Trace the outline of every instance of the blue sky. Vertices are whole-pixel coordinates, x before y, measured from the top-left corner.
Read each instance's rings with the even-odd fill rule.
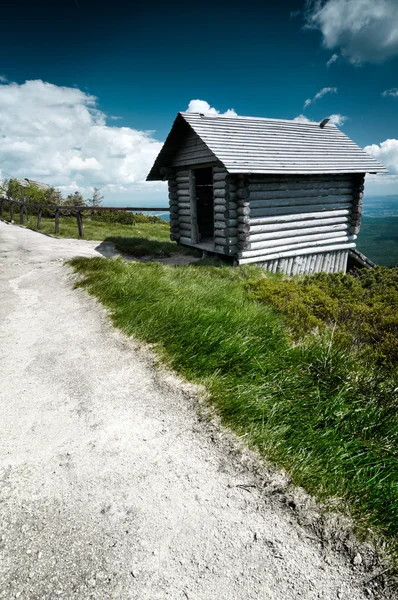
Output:
[[[331,115],[344,132],[362,147],[370,147],[370,151],[389,167],[390,174],[368,182],[368,193],[391,194],[398,192],[398,0],[341,0],[258,2],[214,2],[210,4],[165,3],[149,2],[140,6],[116,0],[110,3],[99,0],[35,0],[2,6],[0,113],[0,167],[5,173],[47,181],[67,192],[79,187],[87,196],[93,184],[101,187],[107,201],[114,204],[153,203],[167,205],[164,184],[145,184],[143,180],[169,130],[177,112],[186,109],[192,100],[201,99],[220,112],[233,108],[237,114],[288,119],[299,117],[317,121]]]

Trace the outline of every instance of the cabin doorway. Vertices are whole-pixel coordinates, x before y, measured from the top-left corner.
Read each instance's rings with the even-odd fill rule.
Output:
[[[214,237],[214,207],[213,184],[213,171],[212,167],[195,169],[196,199],[197,216],[198,238],[198,242],[203,243],[213,241]]]

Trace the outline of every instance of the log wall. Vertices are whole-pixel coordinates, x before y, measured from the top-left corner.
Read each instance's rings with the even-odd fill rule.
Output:
[[[214,252],[233,257],[238,264],[257,263],[269,271],[291,274],[346,271],[348,250],[355,247],[355,238],[359,231],[362,208],[364,175],[297,176],[229,175],[224,167],[213,166],[214,218]],[[175,167],[169,177],[170,220],[171,239],[184,244],[193,245],[200,243],[197,236],[196,201],[194,177],[192,168]]]
[[[347,262],[348,249],[355,247],[354,241],[359,230],[363,195],[363,175],[349,175],[308,176],[277,176],[255,175],[241,177],[242,183],[240,188],[241,204],[238,208],[238,215],[245,221],[238,225],[238,263],[242,264],[251,262],[261,264],[268,270],[294,274],[324,271],[328,272],[345,271]]]

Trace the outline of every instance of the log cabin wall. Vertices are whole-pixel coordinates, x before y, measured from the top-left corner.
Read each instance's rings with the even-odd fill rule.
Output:
[[[301,176],[284,176],[250,175],[243,178],[240,190],[241,206],[237,208],[242,220],[238,227],[238,264],[251,263],[258,263],[268,270],[290,274],[310,273],[323,271],[330,272],[346,271],[348,249],[355,247],[354,239],[359,229],[364,175],[345,175]]]
[[[237,203],[237,177],[229,175],[224,167],[213,167],[213,174],[214,212],[214,225],[215,229],[214,242],[214,252],[226,255],[235,255],[237,251],[237,228],[238,224]]]

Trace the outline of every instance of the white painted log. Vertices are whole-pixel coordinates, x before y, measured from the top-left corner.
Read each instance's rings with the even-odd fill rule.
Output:
[[[335,231],[324,233],[309,235],[285,237],[271,239],[267,238],[265,240],[257,241],[253,241],[251,237],[247,239],[250,241],[252,249],[274,248],[282,246],[297,244],[305,244],[313,241],[333,239],[337,237],[344,237],[345,239],[352,238],[348,234],[346,230],[342,231]]]
[[[336,234],[335,237],[326,239],[322,238],[315,240],[307,240],[304,242],[299,242],[284,244],[279,243],[274,245],[263,247],[253,247],[248,251],[244,253],[244,256],[253,256],[262,255],[266,256],[269,254],[275,254],[291,250],[307,249],[312,248],[317,250],[317,247],[323,247],[327,244],[334,244],[351,243],[350,236]]]
[[[176,178],[183,177],[189,177],[189,170],[179,169],[177,170],[176,171]]]
[[[351,211],[348,207],[348,209],[326,211],[322,211],[306,213],[279,215],[260,218],[250,219],[250,224],[255,226],[258,225],[277,223],[286,223],[304,220],[307,221],[323,219],[331,217],[351,216]]]
[[[275,258],[300,256],[305,254],[314,252],[314,249],[298,249],[283,252],[279,252],[272,255],[264,255],[264,260],[269,260]],[[323,253],[336,250],[347,250],[351,248],[355,248],[355,243],[351,243],[339,244],[337,243],[332,246],[319,247],[316,250],[317,253]],[[247,254],[245,253],[239,253],[238,264],[261,263],[262,261],[263,255],[249,256],[241,256],[241,254]],[[290,270],[293,271],[293,263]],[[318,255],[321,257],[324,255],[320,254]]]
[[[190,190],[188,189],[182,189],[178,188],[177,192],[177,196],[180,197],[189,197],[190,195]]]
[[[326,234],[337,231],[348,231],[348,223],[333,224],[335,223],[325,226],[286,230],[280,231],[276,230],[264,233],[252,233],[252,229],[248,235],[248,236],[252,242],[285,238],[290,238],[300,236],[305,236],[319,234]]]
[[[260,224],[267,223],[270,217],[274,217],[287,216],[296,214],[301,216],[304,220],[305,216],[314,212],[324,213],[322,212],[330,212],[332,209],[341,210],[345,209],[350,210],[352,206],[351,202],[338,204],[309,206],[307,205],[291,207],[275,207],[268,209],[263,209],[261,215],[254,216],[250,213],[250,222],[255,221],[257,222],[252,224]]]
[[[180,209],[178,213],[180,217],[181,216],[190,216],[191,214],[191,213],[190,209]]]
[[[182,216],[179,218],[180,222],[185,223],[187,223],[191,224],[191,216]]]
[[[353,198],[351,195],[326,195],[321,197],[317,196],[312,197],[308,196],[302,196],[298,198],[293,198],[287,197],[275,199],[261,199],[255,200],[251,198],[249,199],[251,208],[255,209],[264,208],[269,208],[275,206],[281,207],[284,206],[317,205],[330,204],[335,204],[341,202],[352,202]]]
[[[177,176],[175,180],[179,186],[180,185],[186,183],[189,185],[189,176]]]
[[[330,210],[330,207],[333,206],[339,209],[344,208],[350,208],[351,204],[347,202],[343,202],[339,204],[337,204],[313,205],[305,205],[285,207],[283,206],[281,207],[277,206],[270,208],[254,209],[250,208],[250,218],[257,218],[280,215],[280,214],[299,213],[318,211]]]
[[[213,172],[216,173],[225,173],[227,176],[228,174],[225,167],[220,167],[214,166],[213,168]]]
[[[338,217],[336,218],[322,219],[306,221],[307,220],[275,224],[255,225],[244,225],[246,232],[250,227],[250,234],[254,234],[269,233],[275,231],[282,231],[294,229],[301,229],[316,228],[318,227],[346,223],[348,228],[350,222],[348,217]]]
[[[180,230],[183,231],[191,231],[191,225],[186,223],[180,223],[179,226]],[[187,235],[185,232],[183,235]]]

